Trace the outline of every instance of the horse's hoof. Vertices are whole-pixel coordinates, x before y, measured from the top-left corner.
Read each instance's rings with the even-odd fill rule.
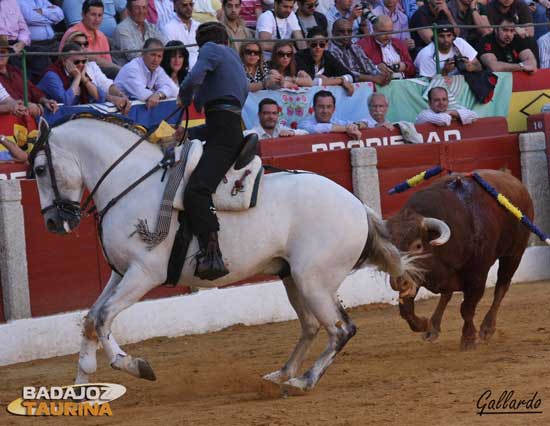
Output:
[[[274,372],[267,374],[263,376],[263,380],[265,380],[273,383],[279,385],[288,380],[289,378],[288,376],[284,374],[279,370]]]
[[[75,380],[75,384],[85,384],[89,383],[89,378],[87,373],[83,372],[78,366],[77,370],[77,374]]]
[[[296,377],[298,378],[293,378],[286,381],[281,384],[281,388],[285,396],[299,396],[304,395],[307,391],[311,389],[311,385],[307,379],[300,377]]]
[[[432,330],[422,333],[422,339],[425,341],[433,343],[434,342],[438,339],[439,335],[439,333],[436,329]]]
[[[152,381],[156,381],[156,376],[152,368],[149,363],[145,360],[140,358],[135,359],[139,373],[140,378]]]

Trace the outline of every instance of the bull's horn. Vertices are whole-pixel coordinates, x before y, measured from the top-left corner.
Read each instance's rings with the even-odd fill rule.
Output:
[[[423,219],[423,223],[428,230],[439,232],[439,237],[430,241],[431,246],[440,246],[448,242],[451,236],[451,231],[448,225],[444,221],[434,218],[426,217]]]

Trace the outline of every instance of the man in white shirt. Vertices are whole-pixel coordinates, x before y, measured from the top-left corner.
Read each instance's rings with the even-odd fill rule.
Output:
[[[416,124],[430,123],[439,126],[449,126],[453,120],[459,121],[460,123],[464,125],[473,123],[478,117],[475,112],[461,107],[456,107],[450,110],[447,91],[444,87],[433,87],[428,93],[428,100],[430,109],[427,109],[420,112],[416,119]]]
[[[394,127],[393,124],[386,119],[386,115],[389,107],[389,103],[387,98],[383,93],[373,92],[369,97],[367,102],[370,116],[363,120],[362,121],[366,123],[369,128],[384,127],[392,131]]]
[[[115,80],[115,84],[125,93],[131,98],[140,100],[145,102],[148,109],[156,107],[162,99],[177,97],[178,91],[178,87],[166,73],[160,65],[163,55],[163,45],[161,41],[157,39],[151,38],[146,41],[144,45],[144,49],[154,48],[158,47],[159,50],[144,52],[142,56],[134,59],[122,67]]]
[[[296,16],[293,9],[296,0],[276,0],[272,11],[268,10],[261,14],[256,25],[256,38],[262,40],[293,39],[302,39],[302,32]],[[262,43],[262,49],[264,52],[264,59],[268,61],[271,57],[271,53],[274,43]],[[300,41],[299,49],[303,49],[307,46]]]
[[[303,121],[299,125],[300,128],[311,134],[328,133],[345,133],[351,138],[356,140],[361,139],[361,130],[367,127],[364,122],[352,122],[334,119],[333,115],[335,111],[335,97],[330,91],[322,90],[315,94],[313,100],[314,116]]]
[[[478,53],[470,44],[460,37],[456,37],[453,26],[441,22],[437,25],[447,25],[437,30],[440,71],[443,76],[459,74],[461,69],[470,72],[480,71],[482,67],[480,63],[476,57]],[[432,42],[420,50],[415,60],[414,64],[420,76],[429,77],[434,77],[437,73],[434,42]]]
[[[276,101],[270,98],[264,98],[259,104],[258,110],[259,124],[251,129],[243,131],[245,137],[246,136],[251,133],[257,133],[260,140],[265,139],[303,135],[309,134],[306,130],[293,129],[279,124],[280,108]]]
[[[196,33],[200,23],[192,18],[194,4],[192,0],[174,0],[174,7],[176,16],[161,28],[161,31],[167,41],[178,40],[185,44],[189,54],[189,69],[190,71],[195,64],[198,56],[198,46],[196,46]],[[190,44],[195,45],[191,47]]]

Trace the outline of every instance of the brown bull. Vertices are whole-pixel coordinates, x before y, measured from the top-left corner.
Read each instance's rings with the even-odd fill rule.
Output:
[[[400,250],[416,255],[422,254],[427,255],[418,262],[426,271],[422,285],[434,293],[441,294],[438,306],[430,319],[415,316],[414,299],[418,289],[407,289],[407,283],[392,281],[392,287],[400,292],[400,314],[406,320],[413,331],[422,332],[425,339],[433,341],[438,337],[443,313],[454,291],[462,291],[465,296],[460,309],[464,322],[461,341],[461,349],[474,348],[477,341],[477,331],[473,321],[476,307],[483,295],[489,270],[495,261],[499,260],[498,275],[493,302],[481,325],[479,336],[482,341],[487,341],[496,330],[496,317],[500,304],[510,285],[512,277],[518,267],[529,238],[529,231],[510,213],[503,208],[472,178],[462,174],[454,174],[438,180],[425,189],[413,194],[401,211],[386,222],[392,241]],[[527,216],[533,220],[533,204],[529,194],[520,181],[508,173],[494,170],[478,170],[479,175],[505,196]]]

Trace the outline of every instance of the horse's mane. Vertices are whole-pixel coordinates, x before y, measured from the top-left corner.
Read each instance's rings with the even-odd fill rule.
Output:
[[[87,118],[114,124],[132,132],[133,133],[141,137],[147,133],[147,129],[145,127],[126,117],[116,113],[106,113],[97,111],[93,109],[89,111],[76,113],[62,118],[53,123],[52,128],[54,128],[73,120]]]

